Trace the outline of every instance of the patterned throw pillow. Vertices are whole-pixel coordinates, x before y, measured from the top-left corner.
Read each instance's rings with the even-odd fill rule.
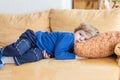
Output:
[[[102,57],[106,57],[111,55],[114,54],[114,50],[115,46],[119,41],[120,43],[120,32],[118,31],[110,31],[112,32],[107,32],[101,33],[98,35],[86,41],[78,43],[75,44],[74,48],[76,55],[84,57],[93,58]]]

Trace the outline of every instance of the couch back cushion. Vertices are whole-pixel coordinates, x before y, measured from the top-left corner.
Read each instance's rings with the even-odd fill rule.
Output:
[[[6,46],[7,45],[15,41],[19,38],[20,34],[22,33],[27,29],[31,29],[35,31],[41,30],[44,31],[49,31],[49,16],[48,18],[49,14],[49,11],[44,11],[42,12],[38,12],[30,14],[0,14],[0,47]]]
[[[120,9],[104,10],[81,10],[83,9],[79,10],[81,9],[65,10],[51,9],[50,12],[50,27],[52,31],[65,31],[72,32],[74,31],[74,27],[75,28],[81,23],[88,23],[94,26],[95,27],[101,32],[109,31],[118,30],[120,31]]]

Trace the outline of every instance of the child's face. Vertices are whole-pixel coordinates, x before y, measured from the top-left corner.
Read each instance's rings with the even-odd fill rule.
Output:
[[[75,43],[87,40],[88,39],[93,36],[90,34],[89,34],[83,30],[80,30],[74,33],[75,39]]]

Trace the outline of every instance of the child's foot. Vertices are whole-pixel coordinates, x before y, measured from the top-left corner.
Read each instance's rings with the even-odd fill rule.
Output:
[[[0,70],[3,66],[2,59],[3,57],[0,53]]]

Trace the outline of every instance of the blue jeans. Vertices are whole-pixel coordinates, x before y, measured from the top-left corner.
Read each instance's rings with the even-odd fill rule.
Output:
[[[36,45],[36,38],[35,33],[31,30],[27,29],[29,30],[27,30],[21,35],[17,41],[5,47],[1,50],[2,55],[5,56],[13,56],[15,61],[17,65],[23,64],[24,63],[37,61],[41,59],[43,59],[42,51],[39,49],[38,48]]]
[[[26,53],[21,56],[14,56],[14,58],[16,65],[20,65],[24,63],[33,62],[38,61],[42,59],[43,59],[42,51],[36,47],[33,47],[30,49],[26,52],[24,52]]]

